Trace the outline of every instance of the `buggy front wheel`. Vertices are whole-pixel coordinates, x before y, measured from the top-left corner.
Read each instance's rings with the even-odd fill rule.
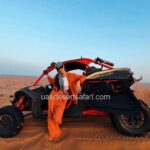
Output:
[[[0,108],[0,137],[6,138],[15,136],[18,132],[22,129],[24,120],[22,112],[15,106],[7,106]]]

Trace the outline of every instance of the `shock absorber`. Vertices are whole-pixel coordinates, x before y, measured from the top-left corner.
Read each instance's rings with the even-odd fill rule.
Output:
[[[24,105],[23,104],[25,96],[21,96],[17,102],[16,101],[15,106],[19,108],[21,110],[25,109],[24,108]]]

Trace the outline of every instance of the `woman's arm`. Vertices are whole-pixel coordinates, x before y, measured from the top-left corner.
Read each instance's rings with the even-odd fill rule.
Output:
[[[80,75],[73,73],[72,74],[72,75],[75,79],[76,82],[80,81],[81,85],[86,79],[86,76],[84,75]]]
[[[53,84],[54,83],[54,79],[52,78],[47,74],[46,75],[48,80],[50,84]]]

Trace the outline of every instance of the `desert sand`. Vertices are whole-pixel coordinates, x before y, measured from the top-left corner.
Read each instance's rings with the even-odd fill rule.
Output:
[[[15,136],[16,137],[6,139],[0,138],[0,150],[31,150],[29,149],[36,150],[42,150],[40,149],[46,150],[50,149],[51,150],[89,150],[87,149],[94,150],[108,150],[106,149],[114,150],[118,149],[119,150],[126,149],[130,150],[134,149],[139,150],[139,149],[144,150],[150,150],[150,132],[145,137],[135,138],[127,137],[122,135],[115,130],[110,122],[109,118],[97,118],[93,117],[79,118],[64,118],[62,126],[61,125],[62,131],[62,137],[57,141],[52,142],[48,141],[47,134],[47,123],[45,119],[40,120],[32,119],[32,116],[28,116],[25,120],[24,126],[20,133]],[[10,104],[10,95],[13,95],[15,91],[24,86],[31,85],[35,79],[35,77],[13,76],[0,76],[0,107]],[[132,87],[135,91],[136,94],[139,98],[144,99],[145,102],[150,105],[150,84],[139,84],[139,83]]]

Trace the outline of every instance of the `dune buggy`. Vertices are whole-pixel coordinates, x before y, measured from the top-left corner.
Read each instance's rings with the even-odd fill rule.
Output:
[[[79,95],[78,105],[74,104],[71,99],[68,102],[64,113],[64,117],[69,116],[87,116],[85,115],[110,117],[112,123],[115,128],[121,133],[128,136],[142,136],[149,131],[150,119],[150,112],[148,106],[143,101],[136,98],[134,94],[134,91],[129,88],[138,80],[133,77],[133,72],[128,68],[114,68],[114,64],[99,58],[96,58],[95,60],[87,58],[81,58],[73,60],[64,61],[65,69],[66,71],[81,70],[85,76],[90,77],[85,82]],[[14,99],[11,101],[11,105],[0,108],[0,136],[5,138],[14,136],[23,128],[24,118],[29,114],[24,113],[30,111],[34,118],[40,118],[46,116],[47,112],[47,100],[42,100],[42,96],[49,95],[53,88],[51,84],[48,84],[44,86],[39,86],[39,81],[48,73],[52,72],[56,68],[53,62],[48,68],[44,70],[42,74],[31,86],[25,87],[16,91],[14,95]],[[82,95],[92,95],[92,98],[88,96],[88,100]],[[107,96],[105,99],[97,99],[98,96],[101,97]]]

